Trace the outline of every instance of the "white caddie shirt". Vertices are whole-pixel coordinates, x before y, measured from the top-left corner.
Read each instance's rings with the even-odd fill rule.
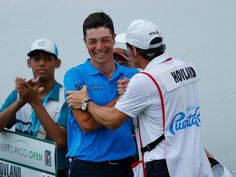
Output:
[[[200,117],[198,95],[196,83],[198,79],[194,68],[191,64],[187,64],[181,61],[171,58],[169,54],[165,53],[151,61],[147,66],[144,71],[152,75],[160,86],[162,94],[164,98],[164,107],[166,118],[163,124],[162,115],[162,109],[160,95],[154,83],[150,78],[143,74],[139,73],[132,77],[125,93],[118,101],[115,107],[122,112],[134,118],[138,117],[142,143],[143,147],[152,142],[162,135],[164,130],[165,139],[152,150],[144,153],[144,163],[155,160],[166,159],[169,173],[171,177],[212,177],[210,165],[206,156],[202,145],[200,141],[200,126],[201,122]]]

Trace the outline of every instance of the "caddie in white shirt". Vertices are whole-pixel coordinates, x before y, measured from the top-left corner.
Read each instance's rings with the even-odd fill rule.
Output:
[[[125,121],[130,117],[134,118],[134,122],[138,123],[137,140],[141,150],[140,156],[145,167],[147,177],[213,177],[210,165],[200,140],[200,131],[201,121],[200,110],[197,87],[198,76],[195,69],[192,65],[173,58],[165,51],[165,44],[157,26],[153,23],[147,20],[134,20],[129,26],[126,33],[117,35],[116,40],[119,42],[125,42],[127,46],[127,51],[135,66],[143,69],[143,72],[138,73],[131,79],[125,92],[117,102],[114,108],[109,108],[98,106],[91,101],[87,104],[88,96],[86,92],[86,87],[81,91],[75,92],[68,96],[67,100],[70,106],[79,108],[86,104],[88,112],[92,114],[95,119],[103,125],[112,129],[118,128],[121,123]],[[118,82],[118,88],[122,88],[123,80]]]

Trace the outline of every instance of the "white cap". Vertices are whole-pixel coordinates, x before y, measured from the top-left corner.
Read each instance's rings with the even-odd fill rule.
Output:
[[[158,37],[163,38],[160,33],[159,29],[154,23],[147,20],[139,19],[135,19],[137,20],[132,21],[127,30],[126,33],[121,33],[117,35],[115,39],[117,42],[128,43],[133,46],[138,48],[146,50],[147,49],[157,48],[161,46],[164,43],[162,42],[155,44],[150,44],[150,43],[154,38]]]
[[[56,56],[57,59],[58,57],[58,50],[56,45],[55,42],[52,41],[47,39],[39,39],[35,41],[31,44],[30,51],[27,55],[30,57],[31,57],[34,51],[39,50],[44,51],[48,53],[52,54]]]

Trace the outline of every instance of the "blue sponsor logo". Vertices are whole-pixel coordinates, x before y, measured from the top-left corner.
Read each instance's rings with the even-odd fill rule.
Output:
[[[51,162],[51,151],[47,150],[45,150],[45,165],[47,166],[51,166],[52,165]]]
[[[180,131],[191,127],[194,126],[200,127],[200,122],[201,124],[200,118],[200,114],[199,107],[191,106],[186,109],[186,113],[182,112],[177,113],[174,117],[170,125],[169,132],[174,135],[175,135],[177,131]]]

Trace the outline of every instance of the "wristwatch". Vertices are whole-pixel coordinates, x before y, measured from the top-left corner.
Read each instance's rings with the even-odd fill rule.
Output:
[[[84,100],[81,106],[81,109],[84,111],[86,111],[88,107],[88,103],[93,100],[89,99],[91,98],[86,98],[88,99]]]

